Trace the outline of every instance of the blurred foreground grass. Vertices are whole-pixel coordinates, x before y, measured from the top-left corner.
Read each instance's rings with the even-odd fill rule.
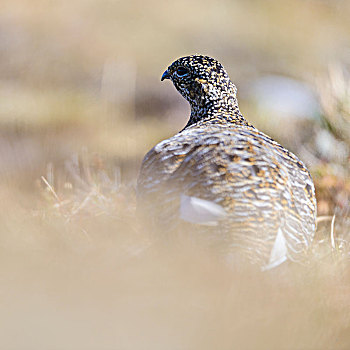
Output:
[[[346,349],[350,348],[349,203],[350,186],[349,165],[349,128],[350,102],[349,57],[350,7],[347,1],[267,1],[177,2],[171,6],[165,2],[73,0],[53,3],[41,0],[27,2],[4,0],[1,5],[0,22],[0,297],[0,349]],[[177,132],[184,125],[188,108],[170,85],[158,82],[162,71],[176,57],[197,52],[212,55],[221,61],[238,87],[241,110],[249,120],[300,156],[307,163],[315,181],[318,200],[319,226],[308,266],[286,266],[265,274],[248,266],[233,270],[184,240],[181,249],[164,249],[156,243],[161,232],[153,232],[135,218],[135,183],[141,158],[155,143]],[[264,76],[288,78],[312,88],[319,110],[316,116],[306,108],[298,118],[290,111],[279,112],[266,105],[266,95],[252,96],[252,86]],[[288,89],[284,94],[297,106],[299,102]]]
[[[38,200],[16,192],[2,193],[1,214],[1,260],[0,265],[2,314],[0,318],[1,342],[4,348],[15,349],[165,349],[233,349],[347,349],[350,342],[349,334],[350,310],[349,242],[335,235],[334,247],[329,223],[324,223],[322,235],[316,239],[307,266],[289,264],[265,273],[252,266],[231,269],[211,253],[202,251],[185,239],[175,248],[158,244],[158,237],[165,233],[151,231],[134,217],[135,198],[132,188],[119,183],[119,174],[113,177],[89,164],[89,171],[81,164],[82,172],[57,192],[44,181],[42,202],[33,209],[33,202]]]

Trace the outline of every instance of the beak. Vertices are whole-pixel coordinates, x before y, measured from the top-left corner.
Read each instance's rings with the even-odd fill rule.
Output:
[[[162,81],[166,79],[170,79],[170,75],[167,69],[163,74],[161,78],[161,82]]]

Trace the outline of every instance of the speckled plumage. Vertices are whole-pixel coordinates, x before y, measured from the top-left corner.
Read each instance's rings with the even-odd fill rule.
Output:
[[[184,218],[197,228],[198,232],[205,231],[217,241],[221,242],[226,254],[234,254],[235,247],[240,247],[252,261],[264,266],[274,266],[288,259],[295,261],[301,261],[313,238],[315,227],[316,204],[313,181],[304,164],[293,154],[246,121],[239,110],[236,95],[237,90],[221,64],[214,59],[206,56],[195,55],[180,58],[170,65],[163,75],[162,79],[170,79],[178,91],[187,99],[191,106],[191,114],[188,122],[183,130],[174,136],[161,142],[148,152],[143,161],[138,181],[138,194],[141,205],[159,222],[166,223],[168,228],[175,226]],[[205,207],[204,214],[197,219],[191,220],[191,213],[197,211],[197,202]],[[204,227],[206,214],[217,220],[210,219],[210,226]]]

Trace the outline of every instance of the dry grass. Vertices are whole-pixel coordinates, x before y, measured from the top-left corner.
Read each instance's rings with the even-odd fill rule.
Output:
[[[5,348],[22,349],[137,349],[141,348],[168,349],[275,349],[347,349],[349,345],[350,302],[349,247],[338,235],[331,218],[321,218],[319,225],[320,232],[310,253],[308,266],[288,265],[264,273],[252,266],[231,269],[212,255],[184,242],[176,249],[157,245],[157,237],[163,232],[151,232],[135,218],[135,198],[132,186],[125,186],[120,181],[118,170],[109,172],[96,166],[86,153],[79,159],[70,159],[59,181],[50,170],[42,180],[37,194],[43,196],[34,208],[28,197],[11,189],[11,195],[2,193],[8,201],[2,203],[1,264],[3,315],[1,319],[2,343]],[[12,213],[5,211],[10,206]]]

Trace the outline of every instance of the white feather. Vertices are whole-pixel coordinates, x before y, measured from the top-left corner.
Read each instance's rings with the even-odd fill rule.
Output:
[[[263,270],[263,271],[271,269],[281,264],[285,261],[287,260],[287,250],[286,241],[282,232],[281,228],[279,228],[270,256],[269,263],[261,269]]]
[[[206,200],[191,196],[181,195],[180,212],[180,218],[185,221],[197,224],[211,226],[217,226],[220,219],[227,215],[225,209],[221,206],[211,201]]]

